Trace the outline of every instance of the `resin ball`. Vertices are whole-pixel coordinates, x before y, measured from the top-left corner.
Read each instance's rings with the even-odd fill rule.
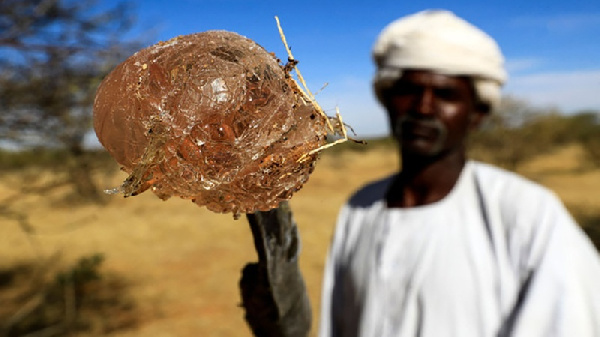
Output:
[[[249,213],[273,208],[302,187],[313,170],[317,154],[310,152],[326,143],[326,119],[302,93],[276,57],[251,40],[235,33],[223,31],[210,31],[178,37],[141,50],[116,67],[100,84],[94,104],[94,128],[100,142],[129,175],[121,187],[116,190],[129,197],[150,189],[163,199],[175,196],[188,199],[215,212]]]

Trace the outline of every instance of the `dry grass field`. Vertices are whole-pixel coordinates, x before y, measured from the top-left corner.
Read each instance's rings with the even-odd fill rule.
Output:
[[[117,310],[108,307],[97,320],[97,331],[102,331],[103,319],[122,322],[124,328],[111,331],[110,336],[251,336],[244,322],[237,285],[242,267],[256,258],[248,225],[244,217],[235,221],[231,215],[214,214],[187,201],[173,199],[163,202],[150,193],[126,199],[110,195],[104,205],[67,202],[64,197],[69,191],[57,189],[46,195],[20,194],[16,185],[25,173],[40,180],[51,179],[46,172],[22,172],[0,175],[0,195],[12,199],[11,212],[27,214],[30,227],[25,228],[17,217],[0,217],[0,271],[10,270],[14,266],[34,261],[54,270],[71,265],[81,257],[101,253],[106,258],[100,269],[109,278],[120,282],[106,282],[96,291],[108,295],[114,290],[117,300],[126,301],[128,305]],[[379,148],[363,152],[344,151],[327,153],[322,157],[308,183],[290,202],[300,229],[302,248],[300,262],[311,298],[314,313],[313,335],[318,323],[320,287],[323,264],[338,209],[350,193],[365,182],[393,172],[398,167],[394,149]],[[534,159],[524,165],[520,172],[557,192],[571,209],[587,216],[598,216],[600,201],[600,170],[584,169],[580,161],[580,150],[574,146]],[[116,187],[126,175],[122,173],[98,175],[102,187]],[[4,274],[0,273],[0,302],[11,289],[1,288]],[[30,282],[29,277],[20,282]]]

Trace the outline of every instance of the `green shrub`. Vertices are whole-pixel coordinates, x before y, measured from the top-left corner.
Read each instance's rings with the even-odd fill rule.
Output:
[[[68,268],[55,272],[54,277],[48,277],[49,267],[53,265],[47,261],[41,264],[27,263],[0,270],[0,301],[2,305],[0,312],[0,336],[11,337],[30,335],[51,336],[80,335],[98,335],[134,327],[136,323],[135,307],[127,295],[127,283],[118,277],[102,272],[101,268],[104,258],[102,254],[93,254],[81,258]]]

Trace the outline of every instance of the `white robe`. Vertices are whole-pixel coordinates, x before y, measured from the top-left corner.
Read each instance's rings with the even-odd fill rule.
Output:
[[[448,196],[434,204],[406,209],[386,208],[384,195],[393,177],[370,184],[357,192],[341,210],[326,266],[323,286],[320,336],[402,337],[406,336],[453,337],[517,336],[522,337],[574,336],[579,337],[600,336],[600,261],[597,251],[554,194],[545,188],[511,173],[481,163],[470,161],[466,165],[457,183]]]

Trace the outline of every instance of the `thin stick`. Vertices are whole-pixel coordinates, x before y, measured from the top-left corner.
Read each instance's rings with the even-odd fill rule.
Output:
[[[330,123],[329,118],[324,112],[322,108],[318,104],[314,96],[311,92],[306,83],[297,66],[294,66],[297,76],[303,87],[297,86],[298,88],[303,95],[315,108],[325,119],[326,123],[328,127],[331,132],[335,132],[332,124]],[[280,36],[290,60],[295,60],[287,42],[286,38],[280,23],[278,16],[275,16]]]
[[[305,160],[310,156],[323,150],[342,143],[346,142],[349,138],[347,134],[347,131],[343,123],[341,115],[339,112],[339,108],[337,106],[336,109],[336,118],[339,122],[341,126],[342,136],[342,138],[338,139],[331,143],[326,144],[316,149],[314,149],[305,154],[298,159],[299,162]]]
[[[289,58],[292,60],[295,60],[287,42],[286,38],[280,23],[278,16],[275,16],[275,17],[282,42],[283,42]],[[299,70],[295,65],[294,67],[296,71],[297,75],[297,76],[311,100],[314,100],[314,96],[311,92],[306,84],[304,79]]]
[[[340,130],[343,137],[334,141],[334,142],[323,145],[316,149],[314,149],[303,155],[298,160],[298,162],[306,160],[310,156],[335,145],[348,141],[349,139],[345,125],[342,120],[342,118],[338,107],[336,107],[336,119],[339,124],[339,129],[337,132],[331,123],[330,119],[316,101],[315,96],[312,94],[307,85],[297,66],[295,64],[293,67],[302,86],[301,88],[292,77],[291,79],[296,86],[304,98],[310,102],[318,112],[322,115],[326,122],[327,126],[331,133],[338,134]],[[288,55],[289,61],[295,60],[286,39],[278,17],[275,16],[280,36]]]

